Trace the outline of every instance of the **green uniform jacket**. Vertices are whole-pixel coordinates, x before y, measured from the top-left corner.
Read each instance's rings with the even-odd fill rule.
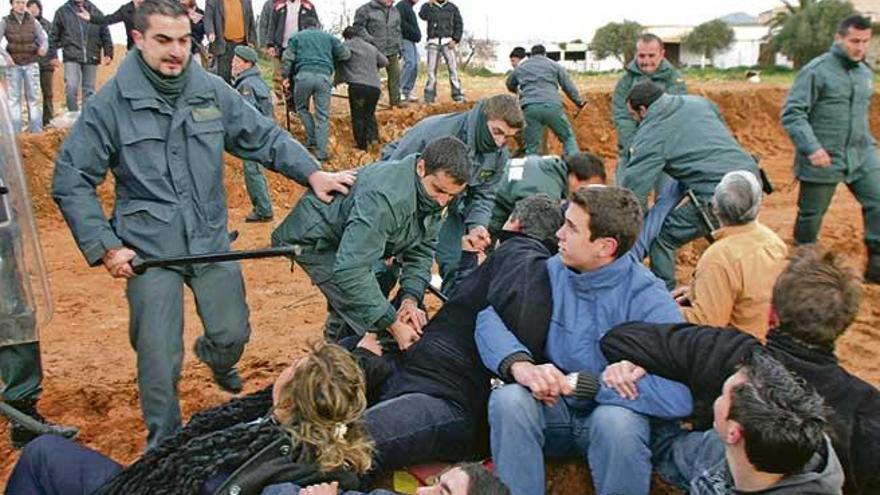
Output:
[[[429,117],[411,128],[401,139],[385,146],[382,151],[382,160],[400,159],[414,153],[421,153],[429,142],[444,136],[455,136],[468,145],[470,152],[470,175],[465,194],[460,196],[448,207],[452,210],[460,213],[464,216],[466,227],[471,228],[477,226],[488,227],[495,199],[496,190],[503,176],[504,168],[509,157],[509,153],[506,147],[502,147],[490,153],[477,153],[475,141],[478,118],[484,104],[480,102],[467,112],[446,114]]]
[[[565,199],[568,189],[568,166],[557,156],[545,156],[531,155],[521,158],[511,159],[508,164],[505,178],[498,188],[489,229],[491,234],[500,231],[512,212],[517,202],[530,196],[541,193],[549,196],[554,199]]]
[[[791,88],[781,115],[782,124],[790,136],[796,148],[795,172],[798,180],[821,183],[852,182],[878,167],[876,144],[869,127],[869,108],[873,94],[873,72],[862,62],[857,63],[850,60],[835,43],[830,51],[814,59],[802,68]],[[823,147],[832,157],[832,166],[827,168],[813,166],[807,156]]]
[[[259,68],[256,65],[240,73],[234,82],[234,87],[242,96],[245,100],[264,115],[273,119],[273,107],[270,88],[262,78]]]
[[[523,107],[530,104],[563,104],[559,92],[560,87],[577,106],[581,106],[583,102],[576,86],[564,68],[559,64],[545,56],[533,56],[521,62],[507,78],[506,85],[510,92],[519,94],[520,102]]]
[[[726,173],[736,170],[748,170],[758,176],[758,167],[754,160],[738,143],[728,129],[716,107],[711,101],[699,96],[664,94],[651,105],[645,118],[640,124],[633,138],[629,158],[622,171],[621,186],[631,189],[643,203],[652,189],[659,174],[664,172],[676,180],[686,189],[692,189],[697,195],[712,196],[715,187]]]
[[[223,151],[227,151],[243,159],[255,161],[306,186],[310,174],[318,170],[318,165],[305,149],[272,121],[262,115],[225,83],[196,64],[189,64],[186,86],[173,108],[163,99],[145,77],[135,57],[141,56],[135,49],[123,61],[115,77],[87,102],[58,155],[53,180],[53,196],[72,231],[74,237],[89,264],[97,265],[107,250],[125,245],[149,258],[228,251],[227,208],[223,178]],[[111,221],[107,219],[96,196],[96,187],[105,180],[109,168],[115,179],[115,205]]]
[[[687,94],[687,87],[678,70],[674,66],[664,59],[655,73],[649,75],[642,72],[634,59],[627,67],[623,76],[616,85],[612,100],[612,112],[618,140],[618,149],[623,152],[627,150],[638,125],[634,118],[629,114],[626,99],[633,86],[644,81],[649,80],[663,87],[667,94]]]
[[[418,155],[412,155],[400,160],[379,162],[360,169],[356,183],[347,196],[337,198],[330,204],[323,203],[311,192],[307,193],[272,234],[272,245],[297,245],[303,248],[302,254],[296,256],[296,260],[309,274],[315,284],[332,282],[345,294],[345,306],[352,308],[351,318],[360,320],[365,328],[384,330],[394,322],[396,312],[382,292],[372,268],[376,261],[393,256],[402,262],[400,285],[403,292],[421,300],[430,278],[434,247],[439,229],[442,209],[424,190],[415,171]]]
[[[313,28],[295,33],[288,42],[287,48],[282,55],[282,74],[286,77],[302,72],[310,72],[327,75],[333,75],[335,61],[345,61],[351,57],[351,51],[338,38],[317,28]]]

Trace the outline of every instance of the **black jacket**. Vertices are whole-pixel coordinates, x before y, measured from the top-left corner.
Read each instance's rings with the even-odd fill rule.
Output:
[[[696,326],[691,324],[663,325],[640,323],[628,323],[617,327],[606,334],[601,343],[602,351],[610,362],[628,360],[645,368],[648,372],[687,384],[691,390],[694,401],[694,427],[702,430],[712,428],[713,402],[721,394],[724,381],[735,372],[738,365],[761,345],[755,338],[738,330]],[[880,391],[844,370],[832,352],[810,347],[777,330],[770,331],[766,348],[770,354],[816,389],[833,411],[830,417],[832,443],[844,469],[846,477],[844,492],[850,494],[880,494]]]
[[[451,401],[461,407],[472,419],[476,434],[474,448],[480,450],[485,449],[488,429],[486,410],[490,390],[489,381],[492,375],[482,364],[474,339],[476,315],[490,304],[496,309],[508,326],[531,351],[537,362],[541,362],[552,308],[549,278],[545,262],[552,254],[541,242],[527,237],[516,237],[505,242],[475,271],[460,281],[455,293],[424,329],[423,337],[404,354],[396,373],[389,378],[382,398],[387,399],[410,393],[423,393]]]
[[[463,22],[458,7],[448,0],[441,4],[429,1],[420,8],[419,17],[427,22],[427,39],[449,37],[453,38],[458,43],[461,41],[463,32]]]
[[[49,39],[50,46],[62,48],[62,61],[67,62],[74,62],[93,65],[100,63],[102,52],[104,56],[113,58],[113,46],[108,26],[99,26],[85,21],[77,16],[77,9],[73,0],[69,0],[56,10],[52,26],[52,30]],[[104,16],[89,0],[85,0],[82,7],[88,11],[92,18]]]
[[[418,23],[418,19],[414,11],[412,0],[401,0],[395,5],[400,14],[401,20],[401,32],[403,39],[410,41],[417,44],[421,39],[421,31]]]
[[[121,22],[124,24],[127,40],[127,49],[131,50],[134,45],[134,41],[131,33],[134,28],[134,20],[135,8],[133,2],[128,2],[120,7],[113,13],[107,16],[101,15],[94,16],[90,19],[90,23],[102,26],[107,26]]]
[[[275,2],[270,14],[268,28],[268,38],[265,43],[267,47],[274,47],[280,50],[286,48],[283,41],[287,11],[287,1],[279,3]],[[318,14],[313,4],[307,0],[302,0],[298,17],[298,23],[301,29],[305,19],[311,18],[319,22]]]
[[[41,71],[54,70],[51,62],[57,59],[57,47],[51,44],[51,38],[50,39],[49,49],[46,55],[40,58],[39,65]],[[51,37],[52,30],[52,22],[42,16],[37,19],[46,34]]]

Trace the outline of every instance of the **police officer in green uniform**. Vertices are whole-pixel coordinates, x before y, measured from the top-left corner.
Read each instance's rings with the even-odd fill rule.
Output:
[[[677,181],[683,189],[693,191],[704,210],[711,216],[711,199],[715,187],[727,172],[735,170],[747,170],[758,176],[758,167],[754,160],[737,142],[729,130],[714,103],[700,96],[662,94],[664,89],[648,81],[634,85],[628,97],[628,103],[634,118],[639,124],[631,142],[629,158],[623,166],[620,185],[633,191],[644,204],[659,174],[665,173]],[[675,209],[666,217],[658,236],[649,249],[652,271],[667,284],[671,291],[675,286],[675,255],[679,247],[710,232],[695,205],[690,202]]]
[[[823,217],[829,206],[838,183],[844,182],[862,206],[865,237],[869,258],[864,278],[873,283],[880,283],[880,170],[878,166],[876,143],[869,126],[869,108],[874,91],[873,72],[864,61],[872,34],[870,19],[855,14],[841,21],[832,48],[803,67],[792,86],[781,115],[781,121],[796,147],[795,173],[800,182],[797,219],[794,230],[795,244],[815,243],[820,231]]]
[[[623,76],[617,83],[612,99],[612,115],[618,138],[618,149],[621,156],[625,155],[639,123],[630,115],[627,105],[627,97],[630,91],[635,84],[648,80],[664,88],[666,94],[687,94],[686,85],[679,71],[670,63],[666,60],[663,42],[657,35],[646,33],[639,37],[636,47],[636,56],[626,68]]]
[[[295,259],[327,298],[329,313],[324,337],[335,342],[352,335],[377,334],[381,337],[390,333],[402,351],[417,340],[426,321],[425,314],[418,307],[430,278],[434,245],[440,226],[442,209],[465,189],[469,175],[469,159],[467,146],[455,137],[447,136],[431,141],[421,153],[369,165],[359,170],[357,182],[349,195],[326,204],[310,193],[306,194],[272,235],[272,245],[292,245],[300,247]],[[387,300],[372,269],[375,262],[393,256],[400,260],[402,267],[400,282],[402,302],[397,312]]]
[[[576,106],[581,107],[585,104],[581,97],[577,88],[564,68],[546,56],[546,48],[542,45],[534,45],[531,50],[531,56],[526,60],[519,62],[505,82],[509,91],[519,95],[526,121],[524,136],[527,154],[538,154],[545,128],[549,126],[563,145],[565,155],[578,153],[579,149],[574,130],[566,115],[559,93],[560,87]]]
[[[128,279],[126,292],[130,311],[130,340],[136,352],[141,406],[149,432],[148,441],[152,447],[179,428],[181,419],[176,390],[183,358],[183,284],[192,289],[205,334],[196,340],[195,354],[212,369],[215,381],[226,391],[238,392],[243,386],[235,368],[250,334],[244,284],[238,262],[195,265],[182,268],[153,268],[136,277],[130,263],[135,256],[154,258],[228,251],[227,210],[223,180],[223,151],[254,161],[312,188],[320,199],[329,201],[331,191],[345,192],[354,179],[353,174],[329,174],[319,171],[317,162],[288,134],[246,102],[232,88],[190,60],[190,23],[185,9],[176,0],[145,0],[136,13],[133,34],[137,49],[131,51],[115,75],[86,105],[62,147],[55,163],[52,193],[89,265],[104,265],[113,277]],[[104,181],[109,169],[115,177],[115,206],[108,221],[96,196],[96,187]]]
[[[382,150],[382,160],[400,159],[414,153],[420,153],[430,141],[442,136],[455,136],[468,145],[470,167],[467,192],[449,205],[446,218],[440,230],[435,254],[444,282],[444,291],[448,288],[460,260],[462,236],[468,235],[472,245],[481,250],[487,248],[491,242],[488,227],[495,198],[496,188],[503,178],[503,171],[509,155],[506,145],[507,139],[514,136],[524,125],[523,115],[515,98],[509,95],[497,95],[479,102],[470,111],[433,116],[423,120],[412,128],[399,140],[389,144]]]
[[[521,158],[511,159],[508,163],[506,174],[498,188],[489,226],[490,235],[495,239],[519,201],[537,194],[544,194],[553,199],[561,201],[580,187],[595,184],[605,184],[606,176],[603,160],[598,156],[591,153],[579,153],[561,158],[553,155],[545,156],[531,155]]]
[[[270,88],[262,78],[257,62],[258,56],[254,49],[245,45],[240,45],[235,48],[232,63],[233,86],[242,96],[245,100],[270,119],[274,119]],[[260,164],[252,161],[244,161],[244,178],[247,192],[251,201],[253,208],[252,212],[246,216],[245,222],[267,222],[273,220],[273,210],[268,190],[267,182]]]

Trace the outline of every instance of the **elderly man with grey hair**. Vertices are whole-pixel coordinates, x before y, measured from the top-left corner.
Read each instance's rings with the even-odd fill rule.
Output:
[[[726,174],[715,188],[713,199],[713,211],[721,223],[721,228],[714,232],[716,242],[709,247],[698,262],[691,285],[677,288],[673,293],[682,308],[685,318],[691,323],[713,326],[733,326],[764,341],[767,333],[773,284],[784,266],[787,248],[783,241],[771,230],[757,221],[762,197],[762,189],[758,178],[749,171],[734,171]]]

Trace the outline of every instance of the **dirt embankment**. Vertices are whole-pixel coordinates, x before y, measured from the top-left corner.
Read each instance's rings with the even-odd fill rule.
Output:
[[[135,375],[135,356],[128,343],[127,328],[128,321],[123,282],[110,279],[102,269],[86,267],[50,196],[53,161],[66,133],[57,129],[37,136],[23,135],[20,142],[37,212],[56,305],[55,316],[42,341],[45,381],[41,408],[50,419],[81,427],[80,440],[124,463],[132,461],[142,452],[145,433],[140,416]],[[289,264],[278,259],[244,264],[253,333],[240,367],[250,392],[262,387],[299,352],[304,341],[319,337],[325,313],[325,302],[300,269],[291,273]],[[741,144],[758,155],[780,192],[767,198],[760,219],[789,242],[796,211],[796,189],[791,170],[793,155],[792,146],[777,120],[787,89],[772,85],[708,84],[690,89],[715,101]],[[875,385],[880,384],[880,324],[880,288],[865,286],[861,311],[855,324],[837,345],[842,364],[852,372]],[[820,242],[851,257],[853,266],[860,270],[864,260],[860,207],[849,193],[839,193],[828,213]],[[611,121],[610,90],[586,91],[590,106],[574,122],[580,146],[606,156],[611,169],[616,158],[616,141]],[[243,185],[240,161],[227,156],[227,188],[230,207],[230,227],[243,233],[236,247],[242,250],[266,245],[272,225],[242,223],[250,207]],[[213,386],[208,370],[187,353],[179,386],[184,416],[219,403],[228,397]],[[341,170],[371,162],[378,157],[378,145],[366,153],[355,150],[347,114],[337,101],[334,106],[342,115],[332,117],[329,170]],[[379,112],[381,143],[399,138],[410,127],[428,115],[465,109],[467,104],[444,103],[433,107],[420,106]],[[267,173],[277,216],[285,214],[302,191],[297,185],[275,174]],[[551,478],[552,494],[583,492],[582,467],[566,465]],[[5,480],[17,457],[7,441],[8,427],[0,421],[0,480]],[[698,242],[680,252],[679,280],[686,280],[706,244]],[[185,344],[188,350],[201,330],[190,294],[186,296]],[[111,178],[98,192],[106,207],[111,207]],[[880,101],[875,101],[871,118],[873,129],[880,129]],[[559,152],[559,144],[551,138],[551,151]],[[294,122],[294,132],[300,139],[303,133]],[[275,116],[284,123],[282,111]]]

